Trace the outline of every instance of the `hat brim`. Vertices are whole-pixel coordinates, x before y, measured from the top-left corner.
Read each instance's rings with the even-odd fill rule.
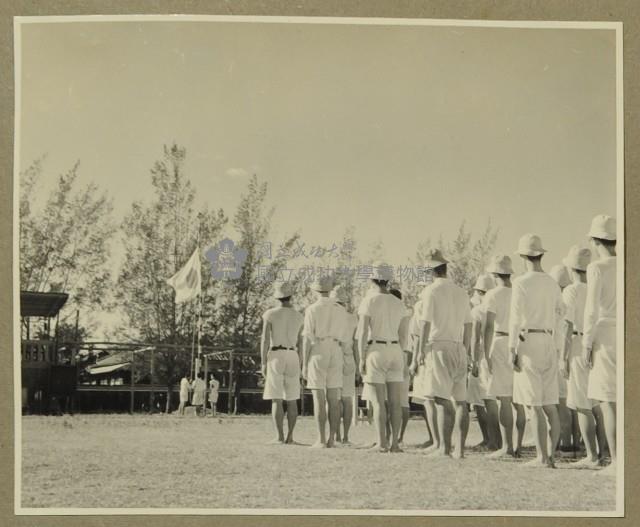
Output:
[[[514,254],[521,256],[530,256],[534,257],[544,255],[547,251],[543,249],[539,251],[530,251],[532,250],[522,252],[518,250]]]
[[[618,237],[614,234],[602,232],[598,232],[590,231],[587,235],[587,237],[591,238],[595,238],[602,239],[609,241],[616,241]]]
[[[569,269],[573,269],[581,271],[586,271],[586,266],[581,266],[575,262],[570,260],[567,256],[562,261],[563,265]]]
[[[435,260],[427,260],[424,264],[425,267],[429,269],[433,269],[449,263],[449,261],[443,260],[445,261]]]
[[[506,274],[510,275],[514,274],[514,273],[513,269],[501,269],[494,267],[488,267],[486,270],[487,273],[494,274],[502,274],[502,275]]]

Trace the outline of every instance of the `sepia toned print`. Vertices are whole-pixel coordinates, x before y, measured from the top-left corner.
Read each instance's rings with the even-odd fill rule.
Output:
[[[17,388],[17,512],[22,514],[213,513],[460,514],[619,516],[622,511],[622,362],[623,238],[620,91],[621,26],[614,24],[548,24],[370,20],[333,20],[139,16],[88,20],[78,17],[16,20],[18,129],[17,135],[16,218],[19,261],[16,361],[22,385]]]

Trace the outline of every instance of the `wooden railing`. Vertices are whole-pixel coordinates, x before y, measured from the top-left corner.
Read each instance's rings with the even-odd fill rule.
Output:
[[[23,340],[21,344],[21,354],[22,362],[32,362],[57,364],[57,352],[55,346],[55,341],[37,340]]]

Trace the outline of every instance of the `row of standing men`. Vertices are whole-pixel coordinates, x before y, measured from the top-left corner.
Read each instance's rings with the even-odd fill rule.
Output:
[[[560,416],[568,407],[576,412],[587,455],[579,464],[599,467],[606,442],[613,463],[603,472],[615,473],[616,447],[616,219],[601,214],[593,219],[588,235],[596,258],[591,262],[591,250],[574,245],[562,264],[572,283],[559,283],[542,269],[544,250],[540,237],[529,233],[520,239],[516,253],[521,258],[526,271],[512,281],[512,261],[508,255],[495,255],[475,287],[477,304],[472,310],[467,293],[448,277],[448,262],[437,248],[429,252],[425,263],[434,280],[425,285],[413,310],[407,310],[398,291],[392,289],[393,270],[383,263],[373,266],[372,286],[355,314],[347,312],[345,291],[328,276],[319,277],[312,286],[318,298],[301,314],[292,307],[293,289],[289,283],[276,284],[274,294],[280,305],[264,313],[261,347],[262,373],[265,378],[264,398],[272,401],[272,414],[277,435],[273,443],[292,444],[302,377],[312,393],[318,434],[315,449],[347,444],[357,374],[365,382],[364,397],[370,401],[377,432],[375,448],[382,452],[402,452],[400,437],[412,379],[414,400],[423,403],[433,444],[430,455],[463,457],[469,423],[468,404],[484,408],[490,430],[500,428],[499,438],[487,439],[498,448],[491,457],[520,456],[527,414],[532,425],[537,457],[523,466],[552,468],[561,430]],[[514,412],[517,438],[513,442]],[[285,435],[285,403],[287,426]]]

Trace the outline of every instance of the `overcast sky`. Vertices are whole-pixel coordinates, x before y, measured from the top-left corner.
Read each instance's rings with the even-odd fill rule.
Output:
[[[118,218],[128,211],[132,200],[146,197],[150,190],[149,170],[162,153],[162,145],[174,141],[187,148],[187,171],[198,192],[198,199],[232,212],[251,172],[270,183],[270,200],[278,208],[273,222],[278,234],[300,229],[307,245],[328,245],[340,239],[346,226],[353,225],[363,246],[381,239],[391,263],[407,262],[421,240],[441,234],[451,238],[464,218],[473,231],[480,231],[490,216],[500,231],[497,250],[512,253],[521,233],[538,232],[549,251],[548,265],[559,262],[572,244],[584,242],[591,218],[599,212],[615,215],[616,177],[615,124],[615,34],[613,30],[511,29],[457,27],[406,27],[198,22],[87,22],[22,25],[21,166],[46,153],[46,186],[80,159],[82,181],[96,180],[113,194]]]

